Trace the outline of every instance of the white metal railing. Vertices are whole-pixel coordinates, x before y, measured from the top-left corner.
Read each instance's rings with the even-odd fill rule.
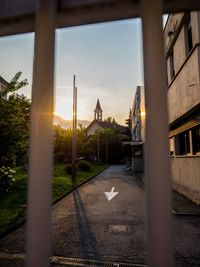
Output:
[[[163,26],[162,21],[162,2],[159,0],[142,0],[142,22],[143,36],[144,70],[145,103],[146,117],[146,128],[145,159],[146,194],[147,222],[147,234],[148,262],[149,266],[156,267],[158,266],[167,267],[173,266],[172,226],[171,211],[171,203],[170,180],[169,168],[168,145],[168,128],[167,95],[167,85],[164,54]]]
[[[58,0],[57,11],[56,27],[68,27],[108,21],[138,17],[140,16],[140,4],[141,0],[66,0]],[[3,36],[12,34],[16,34],[34,31],[36,7],[36,2],[39,0],[1,0],[0,17],[0,36]],[[200,4],[198,0],[163,0],[163,6],[162,13],[176,13],[188,10],[200,9]]]
[[[147,116],[145,160],[146,166],[147,188],[146,192],[147,214],[147,230],[148,244],[149,266],[156,266],[169,267],[173,265],[171,226],[170,202],[171,198],[170,193],[169,168],[168,155],[168,126],[166,94],[166,82],[163,42],[162,13],[161,0],[145,0],[141,2],[143,33],[144,61],[145,88],[146,98],[146,112]],[[48,266],[50,235],[50,203],[52,155],[51,124],[53,108],[52,102],[53,74],[53,63],[52,59],[54,56],[54,36],[55,32],[54,21],[54,14],[56,6],[54,0],[48,1],[38,1],[36,21],[35,56],[34,63],[31,136],[30,159],[30,175],[28,211],[27,260],[27,266]],[[47,35],[47,28],[49,28],[49,35]],[[34,193],[37,192],[37,199]]]
[[[28,199],[28,212],[27,235],[27,258],[26,265],[30,267],[49,266],[50,250],[51,210],[51,186],[53,163],[53,99],[54,77],[55,24],[56,6],[56,0],[38,0],[36,15],[35,40],[33,75],[32,101],[31,108],[31,128],[29,164],[29,176]]]
[[[0,21],[1,26],[0,31],[0,36],[25,32],[33,30],[34,20],[33,12],[36,12],[35,39],[35,47],[33,77],[31,123],[30,164],[28,199],[27,251],[27,258],[26,265],[30,267],[35,266],[40,267],[49,266],[50,244],[51,200],[51,186],[53,158],[52,125],[53,103],[54,50],[55,42],[55,26],[68,26],[135,17],[139,15],[142,17],[143,35],[144,68],[146,115],[146,137],[145,156],[147,187],[146,194],[148,253],[148,265],[152,267],[173,267],[173,251],[170,208],[171,204],[168,152],[168,127],[166,85],[162,20],[162,12],[172,12],[200,8],[200,1],[192,0],[172,1],[164,0],[162,5],[162,0],[120,1],[111,0],[107,1],[100,0],[92,1],[77,1],[37,0],[37,7],[34,0],[25,1],[21,0],[19,5],[13,0],[3,0],[1,4]],[[82,9],[76,9],[77,5],[83,6],[89,2],[96,12],[87,12]],[[74,14],[67,7],[70,3],[74,3]],[[9,3],[13,4],[16,10],[7,8]],[[104,2],[105,11],[100,4]],[[19,16],[18,21],[11,18]],[[57,3],[61,3],[59,11]]]

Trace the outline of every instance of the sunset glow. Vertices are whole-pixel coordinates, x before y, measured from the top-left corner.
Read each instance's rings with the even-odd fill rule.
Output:
[[[94,110],[97,99],[99,99],[103,110],[103,118],[112,117],[120,124],[124,124],[128,116],[129,109],[132,105],[136,86],[143,83],[142,71],[141,32],[141,19],[130,20],[98,24],[81,27],[73,27],[65,29],[56,29],[55,73],[54,112],[63,118],[68,120],[72,120],[72,107],[73,77],[76,74],[76,84],[78,92],[77,111],[78,119],[92,121],[94,117]],[[24,34],[16,36],[2,38],[0,43],[1,61],[3,67],[0,73],[7,81],[10,81],[16,72],[21,70],[24,78],[28,79],[29,85],[25,88],[23,88],[18,92],[31,98],[34,48],[34,34]],[[8,55],[12,55],[12,64],[8,59]]]

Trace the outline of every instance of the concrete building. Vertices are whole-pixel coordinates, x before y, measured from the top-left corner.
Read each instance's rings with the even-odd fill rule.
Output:
[[[133,121],[131,122],[132,126],[131,133],[132,137],[132,141],[137,142],[143,142],[145,138],[145,111],[144,92],[144,87],[142,86],[137,86],[133,104],[132,111],[131,120]]]
[[[169,132],[170,158],[173,187],[177,190],[200,204],[200,12],[186,12],[184,13],[174,14],[169,16],[164,29],[165,50],[166,54],[168,89],[167,87],[169,118]]]
[[[135,95],[133,105],[131,112],[131,144],[132,154],[131,167],[132,171],[137,172],[143,172],[144,170],[144,162],[143,155],[145,136],[145,110],[144,91],[144,87],[142,86],[137,86]]]

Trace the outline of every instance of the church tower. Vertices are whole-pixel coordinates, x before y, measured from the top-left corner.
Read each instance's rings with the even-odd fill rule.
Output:
[[[96,107],[94,111],[94,119],[100,121],[102,121],[102,116],[103,110],[101,108],[100,103],[98,98],[97,102]]]

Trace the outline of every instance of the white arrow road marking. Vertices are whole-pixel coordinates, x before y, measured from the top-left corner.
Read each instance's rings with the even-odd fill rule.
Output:
[[[119,192],[114,192],[115,188],[116,187],[112,187],[111,192],[104,192],[108,201],[109,201],[116,196]]]

